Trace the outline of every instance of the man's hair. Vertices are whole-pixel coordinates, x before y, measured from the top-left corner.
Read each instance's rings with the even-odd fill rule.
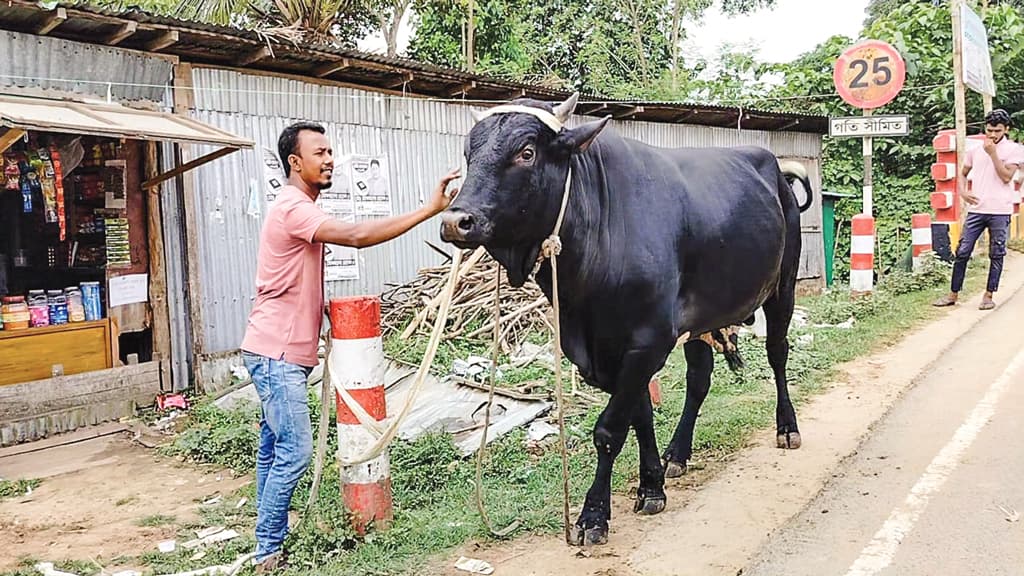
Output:
[[[380,164],[378,160],[374,158],[375,159],[371,159],[370,163],[371,167],[372,165],[376,165],[380,168]]]
[[[992,126],[996,126],[1001,124],[1007,127],[1011,127],[1011,117],[1004,109],[996,109],[986,114],[985,119],[986,124]]]
[[[310,130],[321,134],[325,134],[325,128],[317,123],[301,121],[293,124],[285,128],[280,135],[278,143],[278,151],[281,161],[284,166],[284,172],[286,177],[290,176],[291,167],[288,161],[288,157],[297,152],[298,138],[299,133],[304,130]]]

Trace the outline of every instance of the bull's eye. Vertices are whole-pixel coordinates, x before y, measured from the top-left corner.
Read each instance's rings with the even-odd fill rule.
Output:
[[[535,158],[535,150],[532,145],[528,145],[519,152],[518,158],[517,158],[520,164],[532,164]]]

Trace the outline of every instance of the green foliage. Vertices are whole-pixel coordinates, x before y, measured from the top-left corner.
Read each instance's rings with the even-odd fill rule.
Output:
[[[37,479],[24,479],[20,480],[0,480],[0,499],[24,496],[30,489],[35,490],[42,483]]]
[[[624,98],[653,97],[681,99],[680,87],[694,77],[694,66],[687,69],[679,59],[676,43],[685,37],[684,18],[697,18],[712,5],[711,0],[639,0],[635,2],[560,0],[539,3],[522,0],[483,0],[474,4],[475,53],[477,70],[514,79],[564,88],[573,88]],[[465,2],[452,0],[418,0],[414,7],[416,30],[408,51],[412,58],[450,66],[465,66],[463,51],[468,13]],[[734,14],[773,4],[775,0],[723,0],[722,8]],[[673,66],[680,77],[671,79]]]
[[[189,414],[190,426],[176,438],[173,443],[160,449],[164,454],[182,456],[194,461],[213,463],[230,468],[239,473],[245,473],[254,470],[259,433],[258,426],[259,422],[258,407],[247,406],[225,411],[210,403],[201,403],[193,406]]]
[[[135,523],[137,526],[144,527],[159,527],[174,524],[177,519],[173,516],[158,514],[138,519]]]

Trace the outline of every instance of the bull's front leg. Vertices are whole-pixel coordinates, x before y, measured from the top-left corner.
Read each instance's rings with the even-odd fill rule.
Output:
[[[593,437],[598,459],[597,469],[594,481],[587,493],[583,509],[570,535],[569,545],[598,545],[607,543],[609,523],[611,516],[611,481],[614,462],[624,445],[637,403],[645,398],[646,388],[652,376],[663,365],[668,353],[649,349],[640,349],[627,352],[624,356],[614,394],[596,424]]]

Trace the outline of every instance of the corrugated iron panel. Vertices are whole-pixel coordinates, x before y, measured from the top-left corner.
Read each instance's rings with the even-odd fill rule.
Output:
[[[372,92],[300,82],[290,79],[203,68],[194,69],[197,119],[256,141],[258,149],[236,153],[194,171],[200,223],[201,280],[207,354],[237,349],[243,337],[247,315],[252,304],[259,231],[265,211],[259,155],[263,146],[275,151],[278,134],[288,124],[300,118],[323,123],[334,145],[336,158],[353,153],[388,154],[395,214],[416,209],[446,171],[462,163],[463,139],[473,125],[468,106],[425,100],[384,98]],[[443,259],[426,245],[427,240],[447,250],[452,249],[439,240],[439,223],[435,218],[389,244],[359,251],[360,280],[328,283],[328,296],[380,293],[390,283],[401,283],[412,279],[420,268],[439,264]],[[771,133],[686,125],[616,122],[615,129],[626,136],[660,146],[730,146],[744,144],[778,147],[777,153],[814,148],[800,139],[773,141]],[[248,214],[249,196],[257,193],[261,215]],[[821,272],[806,271],[809,277],[821,276]],[[573,124],[589,119],[573,118]]]
[[[2,31],[0,37],[0,86],[43,89],[106,98],[109,90],[114,101],[140,101],[162,102],[171,82],[173,67],[168,60],[105,46],[87,44],[43,36],[36,36],[7,31]]]

